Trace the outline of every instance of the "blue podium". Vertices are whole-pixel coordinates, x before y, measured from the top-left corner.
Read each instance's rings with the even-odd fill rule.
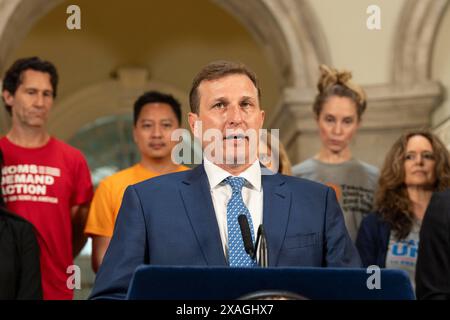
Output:
[[[262,291],[283,292],[291,292],[313,300],[411,300],[415,299],[411,283],[406,272],[400,270],[380,269],[379,278],[379,288],[369,289],[371,273],[367,273],[366,269],[322,268],[294,268],[290,267],[270,268],[189,267],[175,266],[171,267],[143,265],[137,268],[130,283],[127,299],[148,300],[230,300],[237,299],[249,294]]]

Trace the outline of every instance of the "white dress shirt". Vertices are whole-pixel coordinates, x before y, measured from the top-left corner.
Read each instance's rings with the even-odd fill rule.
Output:
[[[227,204],[231,198],[232,192],[231,186],[222,181],[232,175],[228,172],[214,164],[204,157],[204,166],[207,176],[209,182],[211,195],[219,228],[221,239],[225,255],[227,258],[228,246],[227,219]],[[255,238],[259,226],[262,222],[263,214],[263,193],[261,179],[261,170],[259,161],[257,159],[252,165],[238,176],[243,177],[246,181],[243,187],[242,192],[243,200],[251,215]]]

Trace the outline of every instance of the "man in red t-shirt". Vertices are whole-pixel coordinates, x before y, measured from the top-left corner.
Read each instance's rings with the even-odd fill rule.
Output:
[[[0,139],[0,148],[4,156],[4,165],[2,169],[2,193],[7,207],[32,223],[35,227],[41,253],[41,268],[44,299],[73,299],[72,271],[73,259],[82,248],[86,240],[83,230],[93,192],[90,174],[85,158],[80,151],[50,136],[46,129],[46,123],[56,95],[58,78],[56,69],[51,63],[35,57],[17,60],[7,71],[3,80],[2,97],[6,108],[11,117],[12,126],[6,136]]]

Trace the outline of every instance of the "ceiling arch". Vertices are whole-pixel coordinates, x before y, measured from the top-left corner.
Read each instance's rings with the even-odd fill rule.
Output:
[[[324,35],[312,9],[309,5],[307,0],[281,0],[277,1],[267,0],[210,0],[225,9],[233,16],[239,20],[260,44],[272,63],[272,67],[283,87],[304,87],[313,86],[317,73],[317,63],[329,63],[330,57]],[[0,71],[5,68],[5,62],[9,55],[17,46],[38,19],[42,17],[52,9],[65,0],[0,0],[0,44]]]

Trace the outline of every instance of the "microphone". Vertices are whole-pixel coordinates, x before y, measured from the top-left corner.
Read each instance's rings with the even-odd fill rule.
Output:
[[[248,255],[253,259],[255,258],[255,248],[254,248],[249,225],[246,215],[242,214],[238,215],[238,220],[244,245],[245,250]]]
[[[255,259],[257,254],[259,255],[258,264],[262,267],[268,267],[268,255],[267,240],[264,229],[263,225],[261,224],[258,228],[257,237],[256,241],[255,246],[254,256],[251,258]]]
[[[252,259],[256,260],[258,255],[258,265],[262,267],[268,267],[268,256],[267,239],[265,233],[264,228],[262,224],[258,227],[257,235],[254,247],[253,244],[251,233],[247,217],[243,214],[238,216],[238,220],[246,253],[249,254]]]

